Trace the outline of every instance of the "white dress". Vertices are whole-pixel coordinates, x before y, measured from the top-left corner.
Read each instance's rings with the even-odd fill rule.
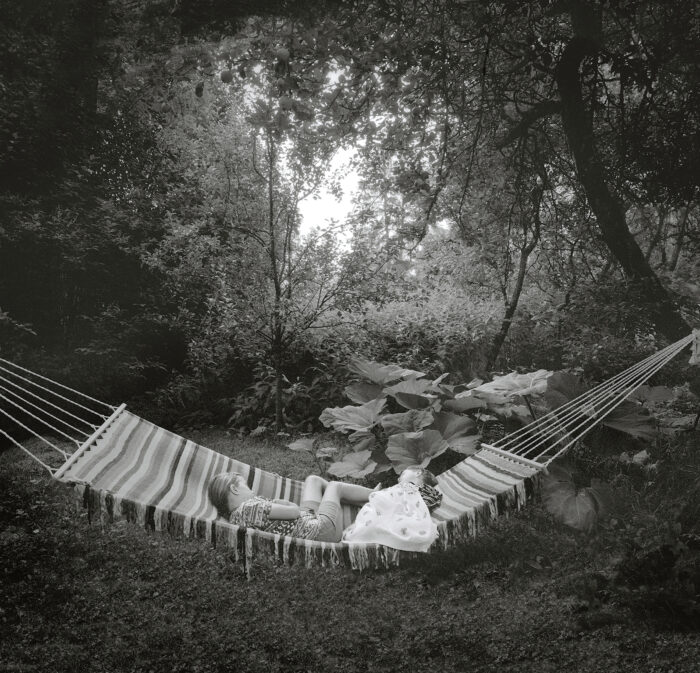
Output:
[[[438,535],[437,525],[431,519],[429,510],[416,486],[411,483],[400,483],[392,487],[371,493],[369,499],[359,512],[354,523],[344,530],[342,541],[349,544],[366,543],[381,544],[401,550],[426,552]]]

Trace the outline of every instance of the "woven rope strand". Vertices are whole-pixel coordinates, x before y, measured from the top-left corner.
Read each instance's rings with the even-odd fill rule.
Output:
[[[17,404],[16,403],[0,393],[0,399],[10,403],[24,413],[45,426],[79,446],[80,446],[80,442],[63,431],[57,428],[45,420],[40,418],[31,412]],[[0,413],[2,413],[24,428],[29,430],[28,426],[23,425],[20,421],[13,417],[4,409],[0,408]],[[56,447],[53,447],[59,450],[65,457],[67,454]]]
[[[0,380],[30,396],[72,418],[92,428],[96,427],[95,425],[59,406],[41,397],[35,393],[10,380],[3,376],[0,376]],[[101,418],[106,417],[101,415]]]
[[[0,358],[0,362],[7,364],[38,378],[48,382],[60,388],[71,392],[84,398],[108,408],[114,410],[116,407],[88,395],[37,373],[2,358]],[[12,373],[18,376],[15,372],[5,369],[8,373]],[[19,377],[23,378],[31,383],[26,377]]]
[[[501,449],[515,452],[511,446],[518,444],[517,452],[521,454],[523,444],[529,452],[533,442],[541,438],[549,439],[566,428],[562,428],[561,418],[568,415],[580,415],[582,409],[585,416],[586,407],[591,408],[595,403],[623,389],[625,398],[655,371],[665,364],[692,341],[692,334],[658,352],[596,387],[499,440],[493,444]],[[633,381],[638,381],[634,387],[628,385]]]
[[[646,365],[641,371],[637,368],[626,370],[625,377],[618,380],[614,387],[592,389],[596,394],[587,396],[585,403],[570,407],[565,414],[559,415],[561,407],[555,410],[549,426],[543,431],[530,437],[528,441],[520,443],[515,453],[520,454],[530,454],[539,446],[550,441],[555,436],[561,433],[565,437],[588,424],[592,428],[604,416],[623,401],[640,385],[668,362],[675,354],[667,354],[650,365]],[[561,436],[556,444],[563,440]],[[605,404],[598,406],[601,401]]]
[[[18,374],[0,366],[0,371],[4,371],[11,375],[16,377],[28,384],[36,387],[42,390],[84,410],[101,418],[105,417],[104,416],[90,408],[66,397],[55,391]],[[45,376],[40,378],[50,381],[50,379],[45,379]],[[112,409],[114,408],[109,405],[105,405]],[[65,386],[61,386],[62,388],[66,388]],[[70,390],[72,389],[68,388],[66,389]]]
[[[85,437],[89,436],[89,433],[77,428],[66,421],[44,409],[43,409],[29,400],[22,398],[19,394],[14,391],[9,389],[2,385],[0,385],[0,389],[11,395],[25,404],[28,405],[42,413],[47,415],[56,421],[63,424],[77,433]],[[94,429],[96,426],[89,426]]]

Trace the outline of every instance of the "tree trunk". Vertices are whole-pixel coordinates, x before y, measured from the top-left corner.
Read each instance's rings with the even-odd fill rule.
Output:
[[[533,215],[535,225],[533,229],[532,238],[529,242],[525,241],[520,251],[518,271],[514,288],[508,301],[499,332],[494,337],[486,362],[486,369],[489,373],[495,366],[496,361],[510,329],[522,292],[527,271],[527,264],[530,256],[539,241],[540,232],[539,209],[543,189],[537,189],[538,194],[537,198],[533,198],[533,205],[536,209]],[[523,229],[524,236],[527,236],[527,224]]]
[[[596,22],[592,10],[581,3],[575,3],[572,12],[574,35],[565,48],[555,73],[555,77],[561,102],[561,112],[564,130],[573,154],[579,178],[606,244],[620,264],[626,276],[640,285],[645,292],[649,302],[651,317],[658,330],[671,340],[676,340],[690,333],[690,328],[675,308],[671,299],[628,229],[620,200],[610,190],[605,179],[603,165],[596,148],[591,114],[583,100],[582,84],[579,70],[584,58],[597,56],[599,47],[595,26]]]
[[[282,367],[283,361],[281,348],[275,353],[274,360],[274,365],[276,378],[275,389],[275,422],[277,432],[282,431],[285,425],[284,416],[283,391],[283,387],[284,383]]]
[[[507,304],[506,308],[499,331],[495,336],[488,354],[486,364],[486,373],[490,372],[494,367],[512,323],[514,315],[518,306],[520,296],[522,292],[527,264],[527,256],[521,249],[521,255],[518,274],[515,287]]]
[[[672,256],[668,268],[670,271],[674,271],[677,267],[681,251],[686,230],[689,208],[687,207],[682,209],[677,229],[676,241],[673,250]]]

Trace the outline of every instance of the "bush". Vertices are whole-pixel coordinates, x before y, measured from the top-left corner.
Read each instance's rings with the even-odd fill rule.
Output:
[[[696,433],[690,433],[664,445],[664,450],[658,456],[658,467],[654,470],[635,467],[616,468],[617,513],[599,533],[601,542],[613,553],[605,569],[586,574],[576,586],[572,585],[570,590],[588,605],[617,605],[664,627],[680,630],[700,630],[700,436]]]

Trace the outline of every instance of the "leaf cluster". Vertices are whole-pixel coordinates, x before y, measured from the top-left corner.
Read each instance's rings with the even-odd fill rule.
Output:
[[[572,426],[577,430],[589,419],[599,416],[603,425],[638,439],[649,440],[655,436],[654,418],[640,401],[629,399],[611,410],[597,397],[573,417],[569,403],[587,390],[576,376],[568,372],[535,371],[525,374],[513,373],[496,377],[488,384],[476,379],[468,384],[452,385],[445,383],[446,374],[431,381],[424,373],[394,365],[385,365],[355,357],[348,366],[360,379],[345,388],[345,394],[355,405],[325,409],[319,418],[325,426],[348,435],[353,451],[340,462],[330,466],[329,471],[337,475],[364,476],[392,470],[398,474],[411,465],[425,466],[448,450],[467,457],[479,449],[482,432],[489,421],[500,421],[511,430],[529,423],[544,414],[549,414],[546,428],[551,432],[555,450],[560,441],[553,440]],[[589,527],[595,522],[602,500],[598,499],[583,527]],[[571,494],[575,499],[579,494],[575,487]],[[561,415],[555,411],[561,407]]]

